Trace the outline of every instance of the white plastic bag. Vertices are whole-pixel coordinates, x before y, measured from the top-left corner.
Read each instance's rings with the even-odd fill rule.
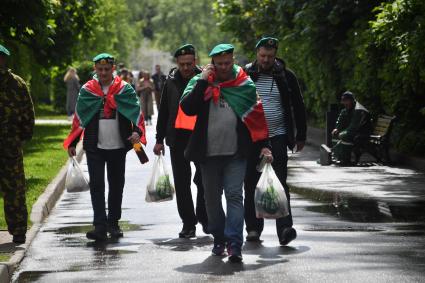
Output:
[[[89,190],[89,181],[88,181],[75,157],[72,157],[71,159],[70,157],[65,184],[65,188],[66,188],[68,192],[81,192]]]
[[[170,177],[165,166],[164,161],[162,155],[158,155],[155,159],[151,176],[146,189],[146,199],[145,197],[146,202],[160,202],[165,201],[172,200],[175,192],[174,186],[171,181]]]
[[[288,208],[288,203],[286,195],[283,187],[276,175],[270,163],[267,163],[265,166],[256,188],[255,192],[255,196],[256,218],[267,218],[274,219],[282,217],[289,215]]]

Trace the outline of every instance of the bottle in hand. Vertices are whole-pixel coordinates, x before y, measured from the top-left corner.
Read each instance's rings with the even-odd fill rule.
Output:
[[[135,151],[138,157],[140,162],[143,164],[148,162],[149,161],[148,157],[145,152],[143,148],[141,143],[140,142],[138,143],[133,144],[134,151]]]

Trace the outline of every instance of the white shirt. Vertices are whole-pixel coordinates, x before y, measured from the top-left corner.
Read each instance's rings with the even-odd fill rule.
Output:
[[[98,142],[97,147],[101,149],[109,150],[116,149],[125,148],[124,143],[120,134],[118,112],[114,110],[110,118],[104,118],[104,109],[102,105],[99,115],[100,115],[99,120],[98,138]],[[108,86],[102,86],[102,90],[105,95],[107,94],[109,89],[110,85]]]

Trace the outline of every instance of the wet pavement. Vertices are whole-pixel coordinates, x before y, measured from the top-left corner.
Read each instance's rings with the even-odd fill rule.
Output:
[[[273,221],[267,220],[261,243],[246,243],[243,250],[244,264],[230,264],[226,258],[210,256],[212,240],[198,225],[198,237],[193,239],[178,239],[177,235],[181,228],[175,202],[145,203],[145,189],[152,163],[142,166],[132,151],[127,156],[126,186],[124,195],[122,223],[125,237],[119,240],[100,244],[93,243],[85,238],[85,232],[91,228],[92,213],[89,193],[64,193],[57,205],[37,236],[20,267],[13,277],[15,282],[193,282],[205,281],[224,282],[418,282],[425,282],[425,175],[408,169],[386,167],[368,163],[361,167],[321,167],[314,162],[319,156],[316,148],[307,147],[301,155],[291,155],[288,181],[292,184],[293,197],[292,203],[295,226],[299,237],[287,247],[279,246]],[[148,153],[152,161],[153,126],[149,126],[149,140]]]

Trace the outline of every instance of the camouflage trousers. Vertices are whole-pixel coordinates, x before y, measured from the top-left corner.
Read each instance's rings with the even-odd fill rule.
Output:
[[[28,214],[26,205],[25,184],[25,180],[22,149],[14,149],[12,155],[10,151],[5,154],[5,152],[0,152],[0,192],[3,196],[4,202],[5,219],[8,226],[9,233],[13,235],[25,234],[27,230],[27,224]]]

